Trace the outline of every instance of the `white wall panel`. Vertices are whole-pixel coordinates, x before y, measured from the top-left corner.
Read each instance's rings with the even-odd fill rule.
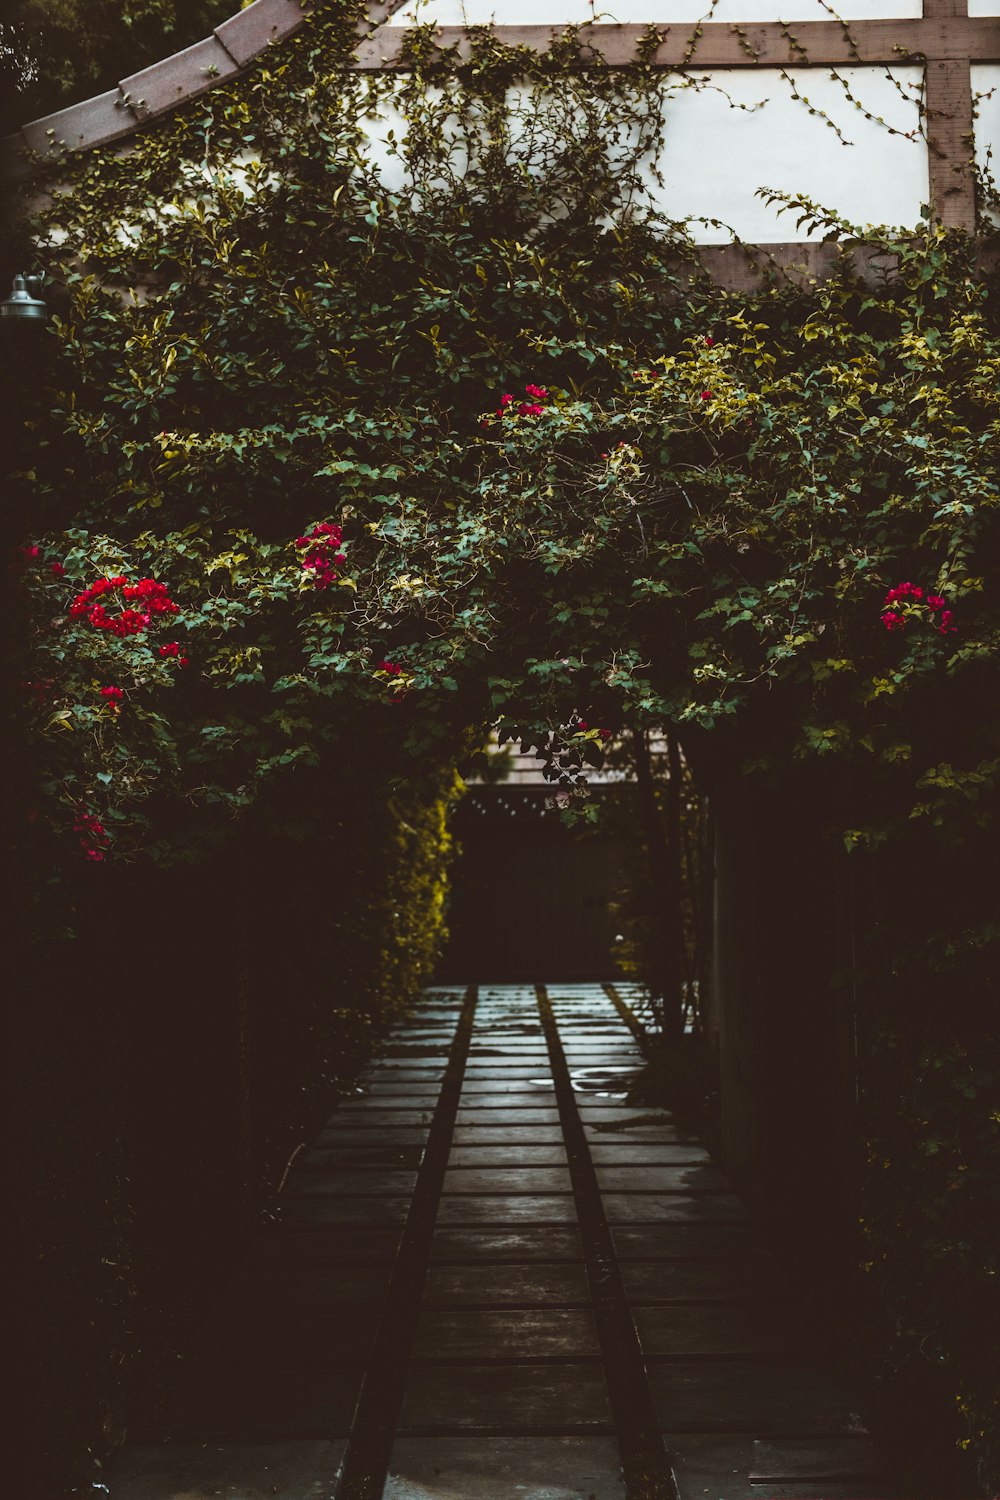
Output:
[[[971,69],[971,79],[973,96],[979,95],[975,125],[976,160],[980,168],[991,173],[994,180],[1000,183],[1000,64],[974,64]]]
[[[717,70],[698,75],[706,86],[676,90],[666,105],[666,146],[660,166],[665,186],[652,188],[657,202],[667,217],[691,221],[692,238],[701,243],[725,243],[731,236],[726,228],[696,222],[702,219],[719,219],[747,242],[769,243],[807,239],[792,213],[780,214],[754,195],[758,186],[803,194],[855,223],[914,226],[928,197],[928,166],[925,142],[892,134],[849,103],[841,87],[824,71],[803,69],[788,74],[797,89],[831,117],[851,144],[845,146],[825,120],[791,97],[789,83],[774,69],[755,70]],[[893,78],[910,94],[904,99],[881,68],[856,66],[840,70],[855,97],[898,130],[917,130],[919,119],[913,92],[921,85],[919,67],[894,67]],[[369,122],[370,153],[387,187],[402,188],[405,175],[387,140],[390,129],[399,140],[406,132],[403,117],[391,111],[390,117]]]
[[[805,229],[796,229],[794,214],[779,214],[754,195],[759,186],[805,195],[859,224],[914,225],[928,197],[928,162],[925,141],[892,134],[848,103],[841,87],[824,70],[789,70],[797,90],[833,119],[851,144],[843,145],[833,128],[791,97],[788,85],[774,69],[718,71],[702,75],[745,109],[733,109],[722,92],[686,90],[668,105],[666,152],[661,166],[666,182],[661,205],[673,218],[722,218],[744,240],[763,243],[806,238]],[[912,91],[920,85],[921,69],[909,66],[892,68],[893,78],[911,94],[903,99],[882,68],[856,66],[839,70],[857,99],[898,130],[917,132],[920,117]],[[729,238],[724,230],[692,224],[694,238],[703,243],[720,243]],[[762,98],[769,100],[761,109],[751,109]]]
[[[593,21],[669,25],[708,19],[715,22],[831,20],[831,10],[819,0],[720,0],[713,11],[708,0],[656,0],[574,0],[410,0],[391,18],[389,25],[411,25],[416,21],[447,25],[482,24],[522,25],[527,24],[572,24]],[[917,18],[922,14],[921,0],[842,0],[832,8],[844,19]],[[971,14],[994,14],[1000,0],[970,0]],[[971,9],[976,3],[990,8],[980,11]]]
[[[971,17],[988,17],[1000,15],[1000,0],[968,0],[968,12]]]

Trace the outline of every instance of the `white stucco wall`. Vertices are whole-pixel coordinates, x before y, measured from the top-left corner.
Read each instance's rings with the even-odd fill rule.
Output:
[[[785,79],[777,69],[735,69],[698,72],[701,87],[677,89],[666,105],[665,151],[659,164],[665,186],[653,188],[657,204],[669,218],[689,221],[693,238],[700,243],[724,243],[734,235],[757,244],[807,239],[807,229],[796,225],[796,215],[768,206],[754,194],[759,187],[804,195],[859,225],[882,224],[912,228],[929,196],[927,150],[919,132],[919,115],[915,97],[922,80],[922,69],[912,66],[892,68],[853,66],[839,70],[852,95],[871,114],[900,132],[913,132],[913,139],[889,131],[850,102],[841,86],[826,69],[791,69]],[[387,131],[403,134],[404,122],[397,116],[371,125],[372,153],[388,186],[401,187],[404,173],[386,148]],[[810,101],[819,114],[792,96],[792,87]],[[842,141],[825,116],[835,121],[847,144]]]
[[[978,96],[975,130],[976,160],[981,170],[992,175],[995,183],[1000,187],[1000,64],[974,64],[971,69],[971,80],[974,99]]]

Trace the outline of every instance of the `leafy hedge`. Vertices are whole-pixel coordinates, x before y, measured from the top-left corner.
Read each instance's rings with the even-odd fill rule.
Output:
[[[389,1028],[429,979],[442,938],[449,850],[446,814],[457,789],[451,772],[392,782],[390,754],[327,779],[298,777],[294,809],[273,804],[200,863],[158,870],[142,860],[125,871],[87,866],[85,881],[67,874],[61,887],[67,921],[64,937],[36,942],[27,955],[26,984],[12,1008],[14,1069],[8,1102],[20,1142],[14,1170],[19,1388],[25,1404],[13,1458],[21,1494],[49,1499],[100,1474],[95,1464],[150,1401],[208,1287],[224,1273],[246,1230],[270,1205],[291,1151],[315,1131]],[[302,838],[303,805],[310,806],[311,837]]]

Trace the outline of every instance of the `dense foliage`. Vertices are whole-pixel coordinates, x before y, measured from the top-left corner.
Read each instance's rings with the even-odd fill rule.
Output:
[[[27,993],[13,989],[8,1041],[18,1065],[7,1084],[7,1101],[20,1143],[11,1165],[11,1270],[19,1287],[11,1350],[19,1369],[17,1439],[7,1456],[20,1494],[44,1500],[87,1490],[101,1479],[100,1460],[161,1399],[202,1323],[206,1303],[230,1274],[234,1245],[262,1214],[281,1214],[280,1183],[293,1150],[312,1137],[396,1020],[429,980],[444,934],[444,903],[451,846],[446,820],[457,789],[450,771],[390,786],[394,750],[372,743],[364,765],[341,764],[254,812],[232,839],[199,863],[160,870],[83,866],[58,889],[64,924],[49,907],[49,935],[33,944]]]
[[[19,479],[35,523],[23,546],[27,732],[42,770],[35,817],[98,866],[146,848],[165,861],[208,842],[274,786],[336,763],[350,749],[395,740],[412,766],[452,757],[470,725],[491,724],[547,751],[554,774],[570,781],[619,731],[674,726],[709,785],[714,775],[769,775],[793,759],[816,761],[828,823],[850,847],[892,856],[905,829],[929,851],[972,837],[994,814],[1000,723],[993,693],[998,645],[997,440],[1000,438],[998,302],[984,273],[980,244],[932,225],[867,232],[869,255],[858,259],[847,244],[862,233],[804,202],[793,206],[818,233],[846,242],[836,273],[820,285],[770,280],[753,297],[722,292],[703,277],[677,225],[662,221],[644,196],[671,93],[693,78],[663,77],[641,67],[614,76],[566,68],[566,47],[539,61],[479,38],[469,62],[439,58],[423,32],[414,41],[413,73],[374,81],[349,68],[352,17],[331,8],[236,87],[210,94],[124,156],[94,155],[65,172],[69,188],[42,210],[36,231],[59,314],[51,341],[50,396],[32,411],[32,457]],[[906,1192],[914,1157],[876,1152],[879,1138],[906,1136],[897,1119],[873,1125],[873,1157],[890,1163],[901,1215],[877,1254],[886,1300],[915,1310],[896,1321],[902,1347],[932,1351],[972,1416],[969,1434],[988,1483],[996,1362],[920,1304],[921,1276],[940,1260],[964,1306],[990,1295],[995,1243],[984,1197],[960,1232],[946,1198],[914,1264],[893,1260],[889,1243],[917,1210]],[[995,1077],[995,1038],[980,1024],[991,994],[990,934],[965,941],[950,900],[920,908],[919,938],[971,946],[982,962],[962,1024],[984,1049],[975,1065]],[[996,1158],[995,1106],[989,1088],[947,1094],[980,1161]],[[908,1039],[904,1071],[911,1118],[929,1119],[928,1066]],[[899,950],[881,950],[870,994],[896,995]],[[886,1035],[906,1024],[894,1003]]]

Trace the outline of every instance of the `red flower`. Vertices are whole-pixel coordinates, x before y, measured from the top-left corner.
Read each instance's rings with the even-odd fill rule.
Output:
[[[944,608],[946,601],[942,596],[929,594],[926,598],[926,604],[931,610],[936,611]]]
[[[704,342],[706,347],[710,348],[714,346],[714,339],[710,336],[705,336]]]
[[[537,401],[543,401],[548,399],[549,393],[547,389],[533,384],[529,384],[525,386],[525,394]]]
[[[905,622],[904,617],[900,614],[891,611],[882,614],[881,618],[882,622],[886,629],[890,631],[903,629]]]
[[[701,391],[700,399],[703,401],[707,401],[712,398],[712,394],[711,390],[706,390]]]
[[[120,703],[123,699],[124,695],[123,690],[116,686],[105,686],[100,689],[100,695],[106,699],[109,703],[116,704]]]
[[[387,659],[379,663],[377,670],[385,673],[391,676],[396,676],[401,674],[403,669],[399,664]]]
[[[66,571],[64,565],[60,562],[57,561],[52,564],[50,570],[53,577],[57,579],[64,577]]]
[[[103,861],[105,856],[102,850],[107,847],[110,841],[104,826],[94,814],[78,811],[74,826],[74,830],[77,834],[86,859],[97,862]]]
[[[71,618],[86,617],[93,628],[107,631],[122,638],[140,633],[147,628],[153,614],[178,613],[178,606],[169,599],[166,586],[151,579],[144,579],[135,584],[130,584],[124,575],[96,579],[92,585],[74,598],[68,613]],[[125,608],[113,616],[99,600],[105,595],[120,588],[123,598],[140,600],[144,609]]]
[[[297,547],[310,549],[302,559],[303,572],[310,574],[315,588],[324,589],[338,577],[334,564],[342,564],[345,560],[344,554],[337,550],[342,540],[342,529],[334,523],[322,522],[316,524],[308,534],[297,537],[294,542]]]
[[[29,560],[36,560],[40,555],[40,548],[36,545],[27,545],[20,548],[24,557]]]

